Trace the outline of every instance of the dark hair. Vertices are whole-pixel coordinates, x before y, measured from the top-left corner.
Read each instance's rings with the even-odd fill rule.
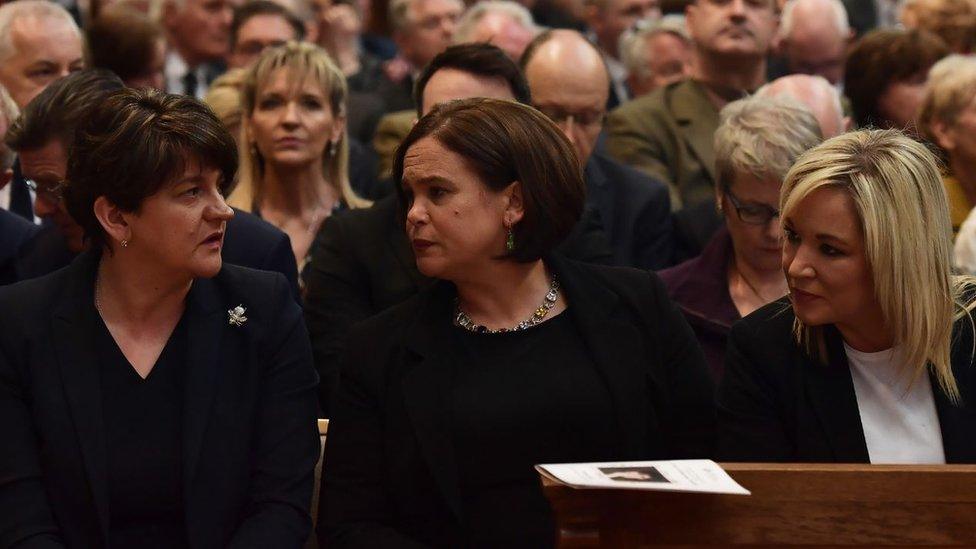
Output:
[[[524,218],[513,228],[515,247],[505,256],[520,262],[529,262],[540,258],[564,240],[578,221],[584,207],[585,189],[583,177],[572,145],[556,125],[544,115],[529,106],[510,101],[484,98],[471,98],[447,102],[437,106],[419,120],[398,148],[393,162],[393,175],[402,210],[406,209],[408,201],[402,185],[405,154],[413,144],[426,137],[432,137],[448,149],[460,155],[492,191],[499,192],[515,181],[520,181],[524,207]]]
[[[878,100],[891,85],[923,77],[936,62],[950,53],[945,43],[938,37],[926,31],[885,29],[873,31],[867,34],[855,44],[849,53],[845,65],[844,83],[845,95],[849,98],[854,119],[858,127],[889,127],[888,121],[879,111]]]
[[[90,23],[86,32],[86,38],[90,67],[103,68],[112,71],[123,80],[144,76],[151,70],[158,44],[163,38],[163,32],[160,26],[150,20],[146,15],[121,5],[106,10]]]
[[[267,15],[279,16],[286,20],[295,32],[295,41],[302,41],[305,37],[305,27],[301,20],[287,8],[270,0],[251,0],[235,8],[230,28],[230,46],[232,50],[237,45],[239,30],[247,21],[256,16]]]
[[[155,194],[168,183],[178,178],[194,163],[220,171],[220,185],[223,190],[233,181],[237,166],[237,152],[235,142],[216,116],[202,103],[188,96],[165,94],[155,90],[121,89],[94,105],[88,117],[77,129],[68,157],[64,201],[69,213],[95,244],[105,244],[104,230],[94,214],[93,205],[98,197],[104,196],[123,211],[137,212],[144,199]]]
[[[8,130],[5,140],[9,147],[17,151],[34,149],[42,147],[53,139],[60,139],[66,146],[72,142],[75,129],[87,116],[93,107],[99,104],[111,93],[124,87],[123,82],[114,74],[103,69],[89,69],[73,73],[50,84],[27,105],[19,117]]]
[[[426,65],[417,80],[414,89],[414,101],[419,117],[423,117],[422,108],[424,90],[431,77],[438,71],[445,68],[458,70],[481,77],[502,79],[507,82],[513,95],[518,102],[525,104],[531,104],[531,97],[528,84],[519,68],[499,47],[486,43],[468,43],[448,47]]]

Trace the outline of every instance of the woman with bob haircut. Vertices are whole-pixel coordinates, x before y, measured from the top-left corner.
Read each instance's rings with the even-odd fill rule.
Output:
[[[0,467],[0,547],[302,547],[311,531],[309,507],[318,452],[316,376],[300,310],[283,275],[222,264],[221,249],[228,220],[234,214],[221,196],[238,166],[233,140],[210,110],[194,99],[147,90],[122,89],[100,102],[76,131],[61,189],[66,206],[93,244],[70,265],[51,274],[0,289]]]
[[[953,276],[947,202],[935,157],[922,145],[893,129],[853,132],[832,139],[802,155],[784,181],[780,203],[784,234],[783,268],[790,290],[789,299],[772,303],[736,324],[731,331],[725,374],[719,391],[720,457],[730,461],[759,461],[881,463],[976,463],[976,416],[972,408],[976,392],[973,347],[974,278]]]
[[[419,272],[439,280],[410,300],[360,324],[350,332],[332,412],[321,490],[319,535],[329,547],[432,546],[552,547],[556,539],[552,517],[533,466],[539,463],[710,456],[714,415],[713,392],[704,360],[691,331],[652,272],[579,264],[550,253],[577,222],[584,205],[584,184],[572,146],[554,123],[530,107],[504,100],[470,99],[441,104],[418,122],[397,151],[393,170]]]
[[[265,51],[248,71],[241,90],[242,120],[239,142],[240,162],[239,181],[228,201],[231,206],[257,214],[290,236],[300,273],[307,259],[311,244],[323,220],[336,210],[369,206],[370,202],[358,197],[351,188],[349,178],[349,145],[346,133],[346,105],[348,93],[345,78],[324,50],[315,45],[291,42]]]

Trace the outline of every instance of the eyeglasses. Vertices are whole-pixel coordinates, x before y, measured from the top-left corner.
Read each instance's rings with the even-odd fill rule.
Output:
[[[602,125],[606,116],[606,111],[594,111],[570,112],[557,108],[540,106],[536,105],[535,108],[549,118],[558,125],[565,124],[568,120],[572,120],[576,124],[582,126],[593,126]]]
[[[62,199],[65,186],[65,182],[63,180],[53,184],[43,183],[39,183],[32,179],[25,179],[25,182],[29,189],[39,195],[44,195],[53,200],[54,201],[59,201]]]
[[[765,204],[747,204],[743,205],[735,195],[730,190],[726,190],[724,194],[729,198],[741,221],[748,224],[755,225],[765,225],[780,215],[780,211]]]

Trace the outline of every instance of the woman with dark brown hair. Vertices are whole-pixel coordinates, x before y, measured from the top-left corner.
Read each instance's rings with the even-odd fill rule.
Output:
[[[165,548],[196,547],[302,547],[310,531],[309,506],[318,451],[316,377],[301,312],[283,275],[222,264],[221,253],[227,222],[234,214],[222,197],[238,165],[233,140],[209,109],[191,98],[123,88],[96,105],[74,135],[65,181],[54,189],[93,245],[70,265],[51,274],[0,289],[0,513],[0,547],[118,547]]]
[[[554,544],[553,520],[532,465],[539,463],[599,461],[710,456],[714,417],[713,394],[704,358],[689,328],[654,273],[581,264],[551,253],[574,225],[583,209],[584,185],[573,148],[557,126],[533,108],[503,100],[472,99],[442,104],[420,120],[398,149],[393,172],[420,273],[440,280],[413,298],[361,324],[350,333],[333,407],[325,460],[319,528],[320,539],[331,547],[432,546],[548,547]]]

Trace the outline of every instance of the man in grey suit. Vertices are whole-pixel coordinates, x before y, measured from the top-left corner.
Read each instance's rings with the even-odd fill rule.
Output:
[[[614,158],[668,183],[671,193],[672,208],[688,216],[688,253],[696,254],[718,226],[718,217],[714,210],[714,170],[713,135],[719,123],[719,111],[726,104],[758,88],[765,82],[767,57],[778,22],[775,0],[696,0],[685,9],[688,27],[696,48],[697,62],[691,79],[667,86],[621,106],[609,115],[607,150]]]

